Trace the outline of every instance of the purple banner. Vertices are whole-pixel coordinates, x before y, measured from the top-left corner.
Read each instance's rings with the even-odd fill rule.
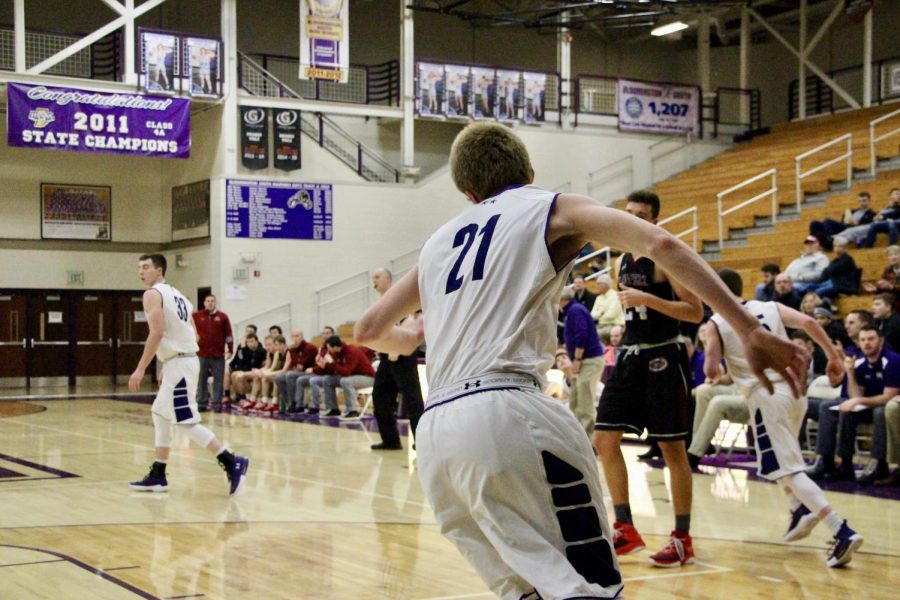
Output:
[[[333,222],[332,185],[291,182],[236,180],[226,180],[226,237],[242,238],[332,240]]]
[[[8,90],[7,129],[9,146],[173,158],[188,158],[190,151],[190,100],[176,98],[98,92],[75,89],[9,83]]]

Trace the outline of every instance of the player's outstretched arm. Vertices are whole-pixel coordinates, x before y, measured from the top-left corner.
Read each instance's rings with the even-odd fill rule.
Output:
[[[781,318],[786,327],[793,329],[802,329],[819,345],[828,357],[828,362],[826,370],[830,385],[834,387],[840,384],[844,376],[843,358],[831,342],[823,328],[812,318],[794,309],[779,303],[778,307]]]
[[[771,368],[782,375],[799,397],[802,390],[801,377],[805,379],[805,373],[798,373],[809,356],[807,351],[764,330],[755,318],[743,309],[708,265],[688,246],[664,230],[621,211],[609,209],[590,197],[572,194],[560,194],[546,235],[549,246],[569,246],[564,240],[573,239],[584,242],[588,240],[602,240],[614,247],[650,257],[668,273],[673,275],[687,288],[704,300],[732,326],[741,338],[749,365],[763,386],[771,393],[774,389],[763,373],[766,368]]]
[[[394,324],[421,308],[418,284],[418,267],[416,266],[405,275],[382,296],[372,307],[367,310],[354,327],[354,340],[377,351],[390,354],[411,355],[424,340],[423,319],[408,319],[401,327]]]

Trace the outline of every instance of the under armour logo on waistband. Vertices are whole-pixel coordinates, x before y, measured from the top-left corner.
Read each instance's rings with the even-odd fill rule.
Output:
[[[476,388],[480,387],[481,383],[480,380],[476,380],[475,382],[471,383],[465,383],[464,388],[466,390],[470,389],[470,387],[472,388]]]

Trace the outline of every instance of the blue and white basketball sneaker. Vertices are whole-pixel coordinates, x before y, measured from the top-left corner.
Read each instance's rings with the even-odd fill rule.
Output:
[[[834,537],[832,544],[828,550],[827,563],[828,567],[839,567],[845,565],[851,561],[852,555],[862,544],[864,540],[863,536],[859,534],[850,528],[845,519],[838,533]]]
[[[131,490],[145,492],[166,492],[168,488],[165,475],[160,476],[154,474],[152,470],[146,477],[139,481],[130,482],[129,486]]]
[[[230,487],[229,495],[234,495],[240,492],[243,488],[246,481],[246,476],[249,466],[249,458],[241,456],[235,455],[234,464],[232,468],[226,471]]]
[[[791,517],[788,530],[783,537],[784,542],[792,542],[800,540],[807,537],[816,526],[820,520],[817,515],[812,514],[810,510],[801,504],[797,509],[791,512]]]

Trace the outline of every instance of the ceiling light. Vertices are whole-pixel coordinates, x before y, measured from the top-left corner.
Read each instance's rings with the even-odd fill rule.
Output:
[[[688,28],[688,25],[680,21],[676,21],[668,24],[658,26],[651,31],[651,35],[659,37],[671,34]]]

